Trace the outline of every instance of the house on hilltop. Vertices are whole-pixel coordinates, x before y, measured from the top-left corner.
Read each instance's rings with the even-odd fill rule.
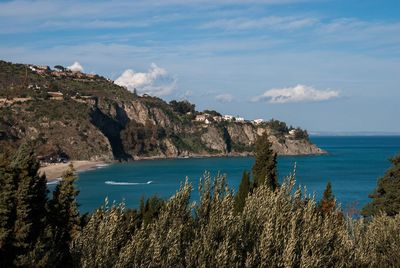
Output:
[[[50,67],[49,66],[33,65],[29,65],[30,70],[31,70],[36,73],[41,75],[46,73],[46,72],[50,71]]]
[[[264,122],[264,120],[262,119],[256,119],[252,120],[252,123],[256,125],[258,125]]]
[[[198,114],[200,115],[196,115],[195,120],[195,121],[200,122],[205,122],[207,118],[206,114]]]
[[[297,134],[297,130],[296,129],[292,129],[290,130],[289,131],[289,135],[294,136]]]
[[[211,124],[211,122],[209,118],[211,116],[208,114],[198,114],[200,115],[196,115],[195,120],[197,122],[202,122],[206,124]]]
[[[234,117],[235,116],[229,115],[225,115],[222,117],[224,121],[233,121]]]
[[[245,119],[242,117],[237,117],[235,118],[236,122],[245,122]]]

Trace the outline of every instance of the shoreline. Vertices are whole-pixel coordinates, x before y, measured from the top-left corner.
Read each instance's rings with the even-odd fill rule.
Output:
[[[255,155],[252,153],[246,152],[244,153],[222,154],[194,154],[175,156],[167,156],[163,155],[151,156],[135,156],[131,159],[130,160],[122,161],[123,162],[136,161],[157,160],[180,159],[190,159],[213,158],[221,158],[226,157],[230,158],[241,157],[250,157]],[[299,156],[299,157],[306,156],[319,156],[326,155],[330,154],[326,151],[321,149],[321,152],[315,153],[306,153],[282,154],[278,154],[278,156],[288,157]]]
[[[38,172],[40,175],[45,174],[46,176],[47,181],[49,182],[53,181],[62,176],[63,173],[67,170],[70,163],[72,163],[76,172],[79,172],[89,170],[94,168],[100,165],[105,165],[110,164],[110,162],[102,161],[80,160],[75,160],[65,163],[60,163],[48,164],[50,165],[40,167],[40,168]]]
[[[118,161],[117,160],[111,161],[103,161],[81,160],[73,160],[66,163],[56,163],[41,167],[39,170],[39,174],[46,174],[46,178],[48,182],[54,181],[62,176],[62,175],[67,169],[70,163],[72,163],[76,172],[86,171],[102,165],[108,165]],[[233,157],[231,158],[240,157],[249,157],[254,155],[251,153],[236,153],[232,154],[194,154],[178,156],[146,156],[136,156],[131,159],[121,162],[140,161],[162,160],[177,159],[193,159],[210,158]],[[279,156],[312,156],[327,155],[328,153],[322,150],[323,151],[319,153],[301,154],[283,154]]]

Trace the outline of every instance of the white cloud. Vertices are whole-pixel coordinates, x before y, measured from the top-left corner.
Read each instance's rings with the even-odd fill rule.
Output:
[[[254,102],[263,101],[268,101],[271,103],[276,103],[280,104],[285,103],[311,102],[315,102],[328,100],[339,96],[339,92],[337,91],[326,89],[328,90],[318,90],[310,86],[298,85],[294,87],[281,88],[277,89],[273,89],[265,91],[262,95],[255,97],[251,100]]]
[[[316,19],[312,18],[284,17],[272,16],[257,18],[254,19],[246,18],[222,19],[206,23],[200,26],[200,28],[208,29],[211,28],[218,28],[228,30],[242,30],[262,28],[269,28],[281,30],[292,30],[314,25],[318,22]]]
[[[82,66],[79,62],[75,61],[77,62],[75,62],[70,66],[67,67],[67,69],[71,70],[73,72],[83,72],[84,70]]]
[[[233,101],[234,99],[233,95],[229,94],[220,94],[215,96],[215,100],[216,100],[223,103],[229,103]]]
[[[122,75],[116,79],[114,83],[118,85],[127,87],[127,89],[133,92],[135,88],[139,93],[143,94],[147,94],[157,96],[165,96],[171,94],[175,90],[176,86],[176,79],[170,76],[166,70],[157,66],[155,63],[152,63],[147,73],[140,72],[136,72],[131,69],[124,71]]]

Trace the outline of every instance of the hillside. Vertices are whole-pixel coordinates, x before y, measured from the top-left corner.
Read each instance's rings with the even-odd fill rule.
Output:
[[[280,155],[291,155],[320,154],[325,152],[309,142],[307,131],[287,127],[285,123],[274,120],[266,122],[252,122],[239,118],[222,117],[217,111],[198,112],[193,105],[185,101],[179,102],[175,101],[168,103],[159,98],[134,94],[103,77],[96,75],[70,72],[59,65],[56,71],[48,67],[22,64],[16,64],[0,61],[0,151],[14,149],[26,138],[37,140],[37,152],[42,161],[48,162],[66,159],[85,160],[119,160],[203,156],[246,155],[251,154],[256,137],[264,132],[268,133],[274,149]]]

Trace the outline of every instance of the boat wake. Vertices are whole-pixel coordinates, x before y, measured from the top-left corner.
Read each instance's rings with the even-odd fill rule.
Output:
[[[149,181],[141,183],[139,182],[125,182],[109,181],[105,181],[105,184],[112,185],[120,185],[124,186],[135,185],[146,185],[154,183],[152,182],[154,181]]]
[[[61,180],[61,178],[55,178],[55,179],[46,183],[46,185],[54,185],[58,184]]]

